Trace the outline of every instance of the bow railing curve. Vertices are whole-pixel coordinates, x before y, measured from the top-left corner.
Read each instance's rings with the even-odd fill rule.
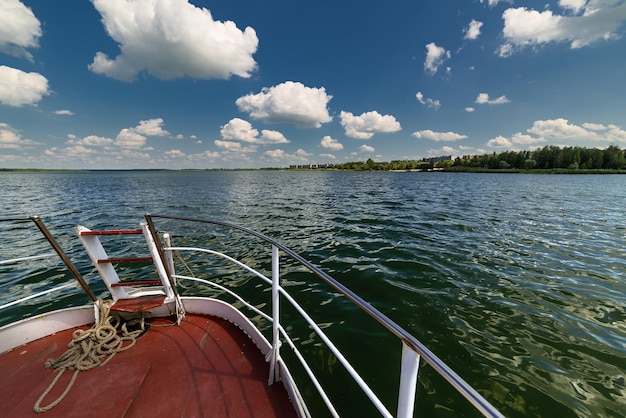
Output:
[[[214,225],[236,230],[258,238],[272,246],[272,279],[268,278],[255,271],[253,272],[272,285],[273,312],[272,317],[273,334],[272,349],[273,361],[280,361],[278,350],[280,346],[279,334],[286,338],[291,348],[295,347],[282,328],[278,319],[279,310],[277,298],[279,293],[294,306],[333,352],[377,408],[383,416],[392,416],[382,403],[323,332],[289,294],[280,286],[278,271],[278,255],[280,250],[334,289],[379,323],[402,342],[400,385],[398,392],[398,404],[397,417],[406,418],[413,416],[418,372],[421,360],[429,365],[480,412],[487,417],[504,417],[496,408],[414,336],[344,285],[297,253],[273,238],[247,227],[224,221],[158,214],[145,213],[145,218],[151,230],[156,234],[153,222],[154,218]],[[197,250],[197,248],[185,247],[170,247],[171,251]],[[336,416],[336,410],[324,399],[332,414]],[[177,278],[188,278],[172,273]],[[317,388],[318,384],[314,379],[314,384]],[[301,357],[298,351],[296,357]]]

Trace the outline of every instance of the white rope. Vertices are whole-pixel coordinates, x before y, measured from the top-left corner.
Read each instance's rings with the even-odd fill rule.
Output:
[[[45,367],[56,369],[58,374],[34,405],[33,409],[37,414],[51,409],[62,401],[69,392],[73,385],[79,372],[91,369],[101,365],[105,365],[116,353],[127,350],[136,343],[136,338],[144,332],[143,316],[140,329],[133,331],[128,331],[125,323],[120,326],[121,335],[118,335],[118,328],[121,322],[118,318],[110,315],[111,301],[105,301],[98,299],[100,313],[98,322],[87,330],[74,330],[72,341],[68,345],[68,350],[56,359],[46,360]],[[74,370],[74,374],[63,393],[55,400],[46,406],[40,406],[43,401],[59,380],[66,370]],[[124,345],[128,340],[129,344]]]

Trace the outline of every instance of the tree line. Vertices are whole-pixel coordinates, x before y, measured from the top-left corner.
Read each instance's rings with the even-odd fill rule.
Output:
[[[554,169],[587,170],[621,170],[626,169],[626,159],[624,151],[616,146],[612,145],[605,149],[577,147],[568,147],[548,146],[532,151],[509,151],[498,154],[491,154],[457,157],[451,165],[458,167],[474,167],[492,169],[541,169],[545,170]]]
[[[498,153],[457,157],[453,160],[441,161],[435,163],[415,160],[409,160],[386,162],[377,162],[373,160],[349,162],[334,165],[333,169],[360,171],[420,170],[442,169],[453,171],[461,171],[465,168],[470,169],[505,170],[551,170],[558,169],[581,170],[626,170],[626,161],[625,150],[613,145],[605,149],[578,147],[568,147],[548,146],[532,151],[509,151]]]

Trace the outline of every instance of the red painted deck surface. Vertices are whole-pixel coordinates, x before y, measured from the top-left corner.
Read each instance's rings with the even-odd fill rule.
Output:
[[[261,353],[255,345],[238,327],[220,318],[188,315],[180,326],[153,326],[128,350],[117,354],[104,366],[80,373],[72,390],[59,405],[42,414],[33,413],[33,405],[55,377],[55,372],[44,368],[45,359],[59,357],[67,348],[73,329],[31,343],[0,356],[0,417],[143,417],[295,417],[296,413],[282,384],[267,385],[269,369]],[[47,405],[61,393],[74,371],[68,370],[41,405]]]

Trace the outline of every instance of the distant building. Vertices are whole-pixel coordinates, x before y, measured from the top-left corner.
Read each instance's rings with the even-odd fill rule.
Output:
[[[452,156],[450,155],[445,155],[447,156],[442,156],[425,158],[422,160],[423,162],[432,163],[434,164],[435,163],[452,160]]]
[[[290,164],[289,169],[326,169],[333,168],[337,165],[334,163],[323,163],[319,164],[319,163],[312,162],[308,164],[295,165],[291,165]]]

